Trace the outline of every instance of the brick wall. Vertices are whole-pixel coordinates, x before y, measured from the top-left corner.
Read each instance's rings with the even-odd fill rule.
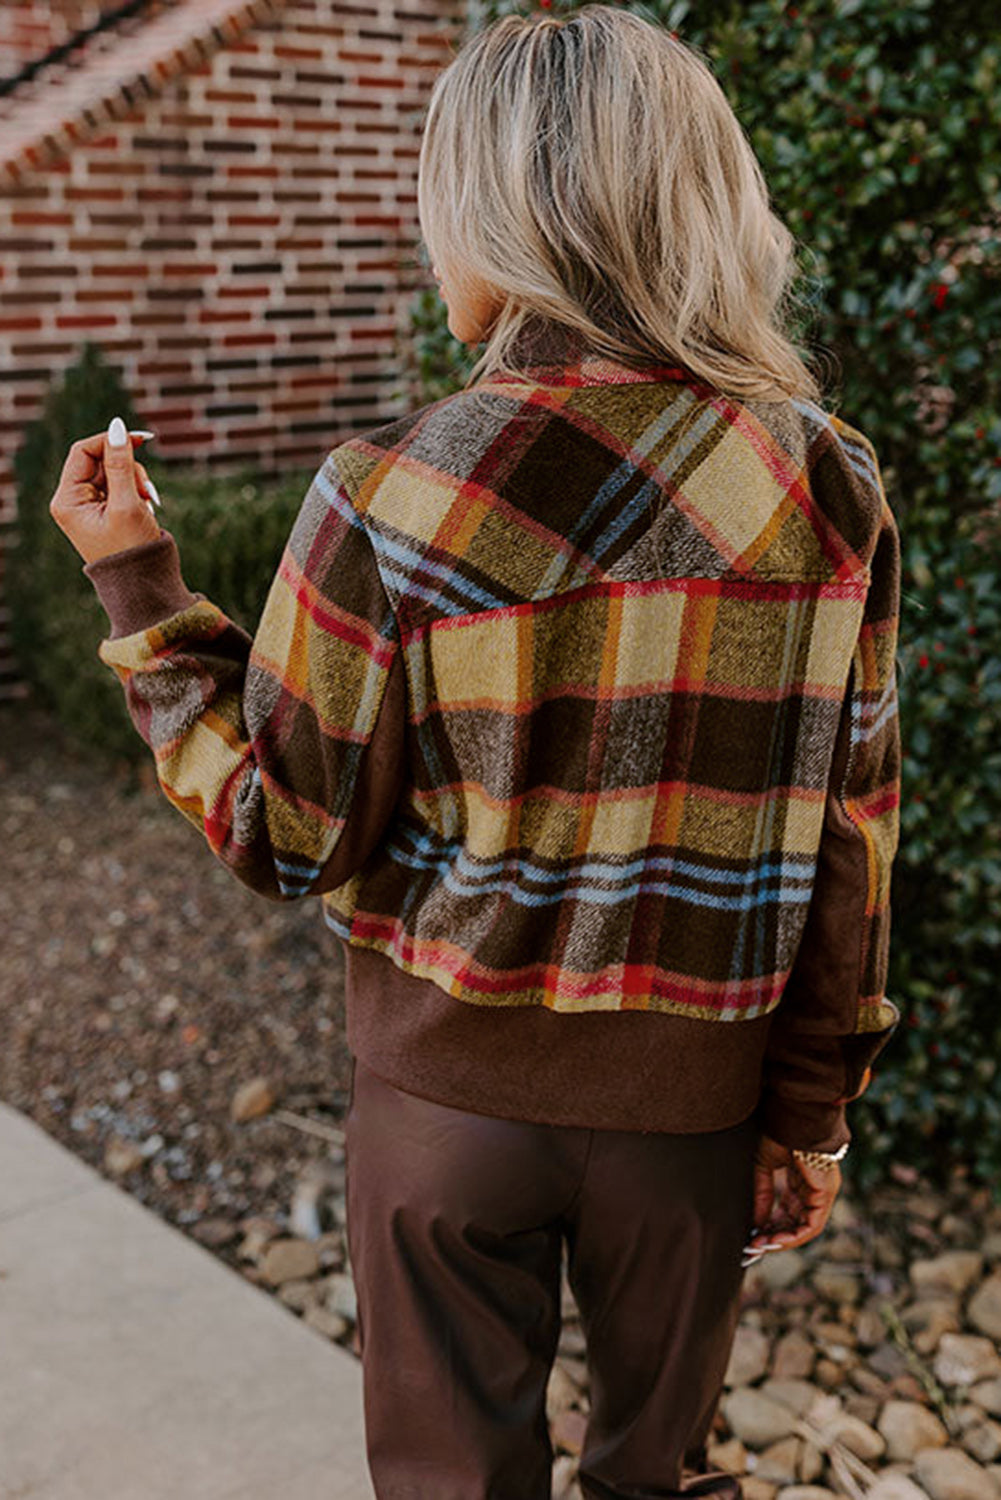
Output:
[[[421,119],[430,83],[451,56],[467,14],[460,0],[416,0],[408,7],[381,0],[335,6],[327,0],[287,0],[233,39],[213,33],[165,83],[151,63],[144,76],[157,92],[132,87],[77,141],[50,138],[35,162],[23,154],[0,180],[0,545],[14,514],[12,459],[25,425],[40,409],[47,386],[73,360],[82,339],[95,339],[131,389],[142,425],[157,431],[157,455],[225,472],[252,461],[268,472],[314,463],[353,430],[376,425],[410,405],[413,394],[401,377],[411,294],[432,280],[419,263],[416,181]],[[191,7],[181,4],[155,22],[191,26]],[[52,87],[48,108],[65,98]],[[27,119],[30,99],[12,121]]]
[[[3,5],[3,23],[0,29],[0,78],[10,77],[23,65],[41,57],[51,49],[68,41],[76,32],[94,24],[99,18],[102,7],[98,0],[63,0],[57,5],[48,0],[15,0]]]

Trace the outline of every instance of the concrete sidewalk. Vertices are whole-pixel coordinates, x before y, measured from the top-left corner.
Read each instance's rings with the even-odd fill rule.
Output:
[[[0,1500],[360,1500],[373,1497],[364,1454],[360,1364],[277,1302],[64,1149],[26,1117],[0,1102]]]

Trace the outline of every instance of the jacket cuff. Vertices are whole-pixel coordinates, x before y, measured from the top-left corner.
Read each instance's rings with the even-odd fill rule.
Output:
[[[185,584],[181,574],[179,553],[173,536],[162,529],[158,539],[108,555],[84,566],[82,571],[94,586],[112,625],[111,639],[117,639],[149,628],[205,598],[203,594],[192,593]]]
[[[807,1150],[836,1151],[845,1143],[850,1143],[853,1138],[846,1119],[846,1106],[842,1104],[825,1105],[813,1103],[802,1103],[773,1094],[764,1094],[759,1103],[756,1113],[761,1132],[785,1146]]]

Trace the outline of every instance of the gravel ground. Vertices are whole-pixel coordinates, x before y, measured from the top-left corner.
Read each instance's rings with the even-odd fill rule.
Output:
[[[326,1142],[268,1113],[238,1123],[229,1116],[237,1090],[256,1078],[268,1080],[278,1107],[339,1129],[347,1103],[351,1067],[343,1026],[343,966],[339,942],[323,924],[318,902],[276,904],[241,886],[213,857],[199,832],[165,801],[148,766],[140,773],[83,759],[42,708],[29,700],[0,706],[0,820],[4,857],[0,885],[3,958],[0,967],[0,1097],[26,1114],[69,1149],[112,1177],[159,1215],[189,1232],[203,1220],[282,1216],[304,1167],[327,1156]],[[129,1145],[144,1152],[142,1169],[112,1170],[129,1158]]]

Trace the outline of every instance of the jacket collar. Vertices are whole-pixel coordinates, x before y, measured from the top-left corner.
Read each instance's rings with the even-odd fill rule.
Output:
[[[532,319],[525,324],[514,341],[510,358],[521,372],[519,377],[502,373],[484,378],[493,381],[527,380],[553,386],[584,386],[638,382],[683,381],[696,378],[693,373],[681,365],[664,362],[628,363],[595,347],[577,330],[556,322]]]

